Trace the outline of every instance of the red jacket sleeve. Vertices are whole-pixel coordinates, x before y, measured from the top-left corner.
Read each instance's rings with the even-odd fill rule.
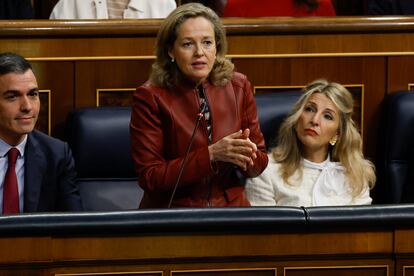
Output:
[[[267,155],[264,137],[260,129],[259,119],[258,118],[256,104],[253,93],[251,84],[246,78],[243,85],[243,90],[245,99],[244,104],[244,108],[245,112],[243,115],[243,120],[242,127],[250,129],[250,140],[257,145],[258,150],[257,153],[257,157],[254,161],[254,165],[248,167],[247,171],[244,173],[246,177],[255,177],[261,174],[267,166],[268,162],[268,157]]]

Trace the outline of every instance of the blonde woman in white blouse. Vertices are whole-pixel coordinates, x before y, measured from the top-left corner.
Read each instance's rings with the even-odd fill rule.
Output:
[[[248,180],[246,186],[246,192],[251,205],[270,206],[274,205],[291,206],[322,206],[345,205],[362,205],[371,204],[372,200],[368,191],[374,186],[376,178],[373,164],[364,158],[362,151],[362,140],[352,118],[353,108],[353,98],[349,91],[338,83],[330,83],[325,80],[317,80],[305,87],[303,94],[281,126],[278,138],[278,146],[271,151],[267,168],[260,176]]]

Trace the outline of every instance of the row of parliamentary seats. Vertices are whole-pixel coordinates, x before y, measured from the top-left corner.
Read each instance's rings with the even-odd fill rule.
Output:
[[[77,169],[81,196],[85,209],[101,211],[137,209],[144,191],[137,184],[137,178],[131,154],[129,127],[131,108],[127,107],[100,107],[79,109],[73,112],[68,121],[71,130],[70,141]],[[414,202],[413,184],[414,176],[414,142],[412,138],[414,134],[414,93],[406,91],[390,94],[386,99],[382,130],[378,143],[378,151],[376,163],[377,175],[377,183],[372,193],[374,203],[391,203]],[[255,95],[260,124],[268,149],[274,146],[278,128],[290,109],[302,93],[298,91],[290,91],[281,93],[263,93]]]

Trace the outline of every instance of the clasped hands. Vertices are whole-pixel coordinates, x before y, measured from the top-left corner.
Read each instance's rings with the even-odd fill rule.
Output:
[[[248,166],[253,166],[254,162],[253,162],[257,157],[256,153],[257,151],[257,146],[249,139],[250,133],[249,129],[244,130],[240,130],[225,137],[213,144],[208,147],[210,159],[211,162],[217,161],[221,161],[231,163],[236,165],[242,169],[246,171]]]

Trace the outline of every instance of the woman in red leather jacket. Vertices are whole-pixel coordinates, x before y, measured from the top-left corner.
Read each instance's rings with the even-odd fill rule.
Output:
[[[130,127],[133,157],[139,178],[139,184],[145,192],[139,208],[180,207],[203,207],[250,206],[245,194],[244,178],[258,176],[265,168],[268,162],[263,136],[260,130],[251,84],[244,75],[233,71],[234,65],[225,58],[227,44],[224,30],[218,17],[211,9],[196,3],[190,3],[178,7],[164,20],[158,33],[156,47],[156,58],[148,81],[137,89],[133,96],[133,108]]]

